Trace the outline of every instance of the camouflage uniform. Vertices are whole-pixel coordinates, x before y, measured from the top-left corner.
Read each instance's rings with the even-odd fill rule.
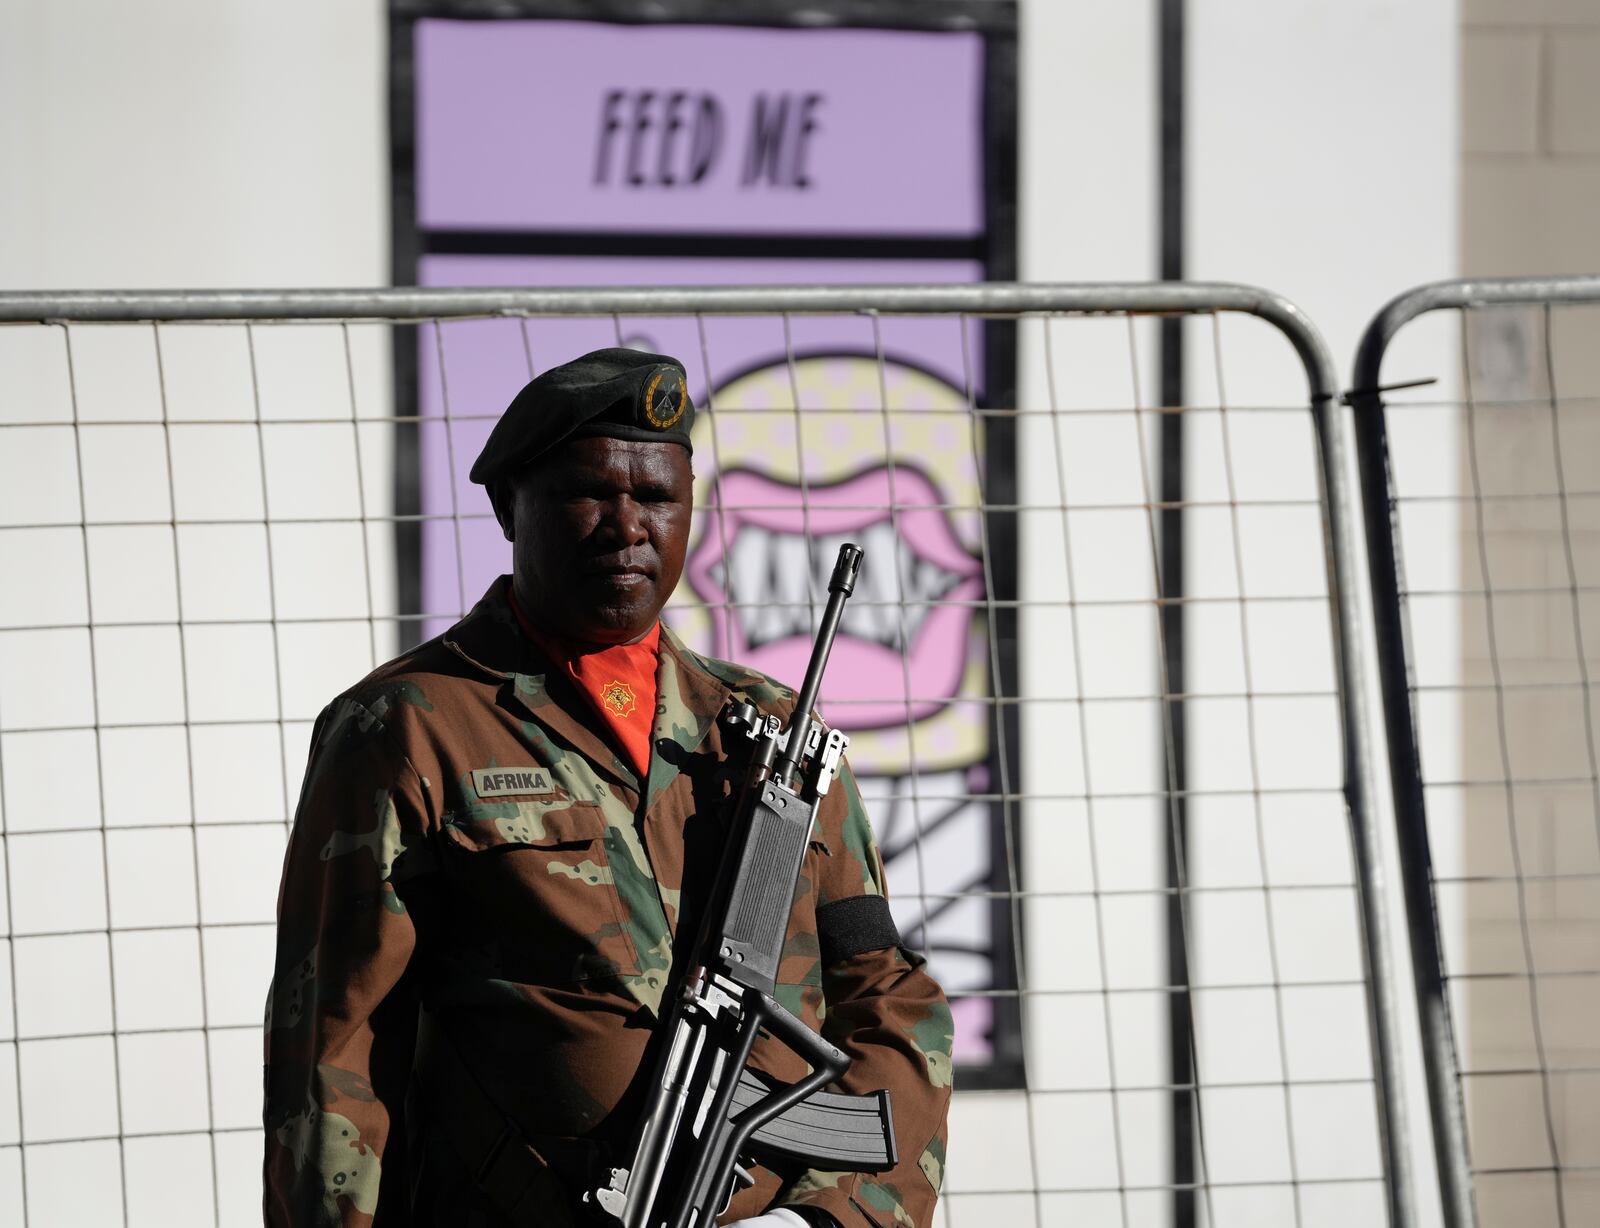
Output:
[[[602,737],[586,703],[515,627],[502,576],[467,617],[442,636],[385,665],[333,702],[319,718],[285,867],[266,1031],[266,1221],[274,1226],[504,1223],[465,1170],[447,1113],[430,1113],[412,1076],[419,1006],[455,1040],[455,1051],[524,1135],[624,1140],[634,1122],[640,1070],[677,953],[690,938],[723,841],[721,805],[735,783],[717,718],[731,696],[787,718],[794,693],[761,675],[692,653],[667,630],[661,638],[652,761],[645,783]],[[942,1174],[951,1072],[952,1015],[920,956],[897,946],[822,965],[815,919],[819,904],[884,890],[882,864],[849,768],[824,799],[792,913],[777,998],[854,1058],[844,1090],[891,1089],[900,1164],[885,1174],[766,1171],[732,1201],[725,1222],[777,1205],[813,1204],[851,1228],[929,1225]],[[752,1064],[788,1081],[806,1069],[789,1051],[763,1038]],[[548,1222],[566,1220],[555,1196]]]

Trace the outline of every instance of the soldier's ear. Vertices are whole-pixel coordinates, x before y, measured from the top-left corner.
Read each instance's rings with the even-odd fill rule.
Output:
[[[514,541],[514,500],[513,493],[503,481],[497,480],[489,483],[487,490],[495,516],[507,541]]]

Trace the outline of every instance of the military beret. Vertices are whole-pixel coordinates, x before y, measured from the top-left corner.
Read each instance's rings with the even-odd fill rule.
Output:
[[[684,366],[672,357],[631,349],[615,347],[597,350],[546,371],[524,386],[500,417],[470,471],[471,481],[485,485],[509,474],[568,439],[596,435],[636,441],[676,443],[688,449],[695,410],[687,389]]]

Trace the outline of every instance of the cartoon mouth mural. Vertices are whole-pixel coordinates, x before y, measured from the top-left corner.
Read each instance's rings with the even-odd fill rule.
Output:
[[[801,508],[796,487],[744,469],[720,474],[702,511],[708,522],[685,572],[697,595],[710,607],[732,606],[732,615],[712,618],[714,655],[748,664],[777,678],[802,678],[838,545],[848,539],[863,547],[866,560],[830,659],[826,690],[834,723],[847,730],[917,722],[939,710],[960,692],[976,605],[983,595],[982,565],[958,541],[934,484],[918,470],[900,464],[876,468],[829,486],[810,486],[808,507]]]
[[[981,893],[1008,886],[992,857],[1001,816],[987,799],[994,713],[983,562],[981,447],[964,392],[926,371],[875,356],[824,354],[782,359],[723,383],[695,426],[695,532],[672,624],[695,649],[751,665],[794,685],[803,675],[839,543],[852,540],[865,549],[866,561],[833,650],[820,707],[829,721],[850,733],[850,763],[879,833],[901,931],[928,945],[936,972],[954,991],[996,987],[997,953],[1009,949],[1008,913]],[[975,996],[957,999],[957,1062],[991,1061],[997,999]]]
[[[749,649],[794,635],[811,635],[840,545],[852,541],[879,561],[879,566],[860,578],[851,604],[847,606],[840,627],[844,634],[880,643],[898,653],[913,639],[930,610],[929,604],[945,597],[962,578],[915,554],[887,518],[856,531],[806,537],[744,521],[728,547],[727,557],[714,565],[711,575],[724,591],[739,595],[733,607]],[[744,600],[753,590],[755,599]]]

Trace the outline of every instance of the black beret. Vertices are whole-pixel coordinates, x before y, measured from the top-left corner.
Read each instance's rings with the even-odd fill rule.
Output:
[[[597,350],[545,371],[522,388],[501,416],[470,471],[471,481],[485,485],[518,469],[569,438],[598,435],[636,441],[677,443],[688,450],[695,409],[688,392],[683,364],[674,358],[632,349],[615,347]]]

